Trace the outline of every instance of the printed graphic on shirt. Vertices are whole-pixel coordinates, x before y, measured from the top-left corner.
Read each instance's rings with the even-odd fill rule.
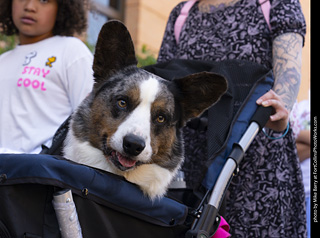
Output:
[[[32,59],[32,58],[36,57],[37,53],[38,52],[35,51],[31,52],[25,56],[25,60],[23,64],[23,66],[29,65]]]
[[[45,82],[46,77],[50,72],[51,71],[44,68],[35,67],[31,66],[25,66],[22,72],[23,77],[19,78],[17,84],[18,87],[32,88],[36,90],[46,91]]]
[[[46,66],[49,66],[51,69],[52,65],[52,62],[53,64],[56,60],[56,57],[54,56],[50,57],[49,56],[47,63],[46,61]]]

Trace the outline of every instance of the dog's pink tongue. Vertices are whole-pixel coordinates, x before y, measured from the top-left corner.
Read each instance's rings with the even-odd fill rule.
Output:
[[[126,167],[127,168],[133,167],[136,163],[137,161],[130,159],[124,156],[119,153],[117,153],[117,155],[118,159],[122,166]]]

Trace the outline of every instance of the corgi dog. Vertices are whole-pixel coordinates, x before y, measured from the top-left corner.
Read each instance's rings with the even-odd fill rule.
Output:
[[[94,56],[93,68],[95,80],[92,92],[80,105],[72,116],[68,133],[64,146],[64,156],[69,159],[85,165],[97,168],[122,176],[128,181],[138,185],[146,196],[152,199],[161,198],[165,193],[171,181],[175,176],[183,161],[184,151],[181,129],[189,119],[199,116],[202,112],[219,100],[227,89],[227,82],[222,76],[207,72],[199,73],[170,81],[157,76],[137,67],[134,46],[130,35],[126,27],[120,21],[109,21],[102,28],[99,35]]]

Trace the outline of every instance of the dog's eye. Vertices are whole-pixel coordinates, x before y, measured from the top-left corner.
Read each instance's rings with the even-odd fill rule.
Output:
[[[165,122],[166,120],[166,119],[163,115],[159,115],[156,120],[159,124],[160,122],[160,124]]]
[[[121,99],[117,101],[117,104],[119,108],[124,109],[127,107],[127,102],[125,100]]]

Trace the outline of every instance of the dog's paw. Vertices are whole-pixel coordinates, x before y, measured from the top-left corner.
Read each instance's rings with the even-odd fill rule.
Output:
[[[166,192],[169,185],[171,181],[175,174],[175,172],[172,172],[155,164],[144,164],[129,172],[124,175],[127,180],[138,185],[145,195],[149,197],[152,200],[159,199],[163,197]]]

